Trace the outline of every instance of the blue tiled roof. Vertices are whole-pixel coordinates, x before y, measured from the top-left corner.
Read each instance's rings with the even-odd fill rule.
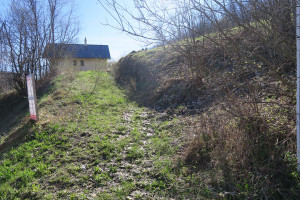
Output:
[[[94,45],[74,44],[47,44],[44,54],[44,57],[49,58],[53,58],[53,57],[57,58],[68,57],[70,56],[76,58],[94,58],[111,59],[108,45]]]

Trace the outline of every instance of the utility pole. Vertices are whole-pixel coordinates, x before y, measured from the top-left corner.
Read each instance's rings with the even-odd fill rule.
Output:
[[[297,92],[296,97],[297,101],[296,106],[296,117],[297,135],[297,171],[300,172],[300,0],[297,0],[296,7],[296,38],[297,52],[296,50],[297,56],[296,54],[297,62]]]

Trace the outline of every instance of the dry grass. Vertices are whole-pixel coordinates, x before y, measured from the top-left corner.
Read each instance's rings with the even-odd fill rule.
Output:
[[[261,41],[256,39],[254,35],[246,35],[242,31],[231,35],[231,39],[238,42],[242,51],[237,52],[233,43],[222,38],[214,38],[220,45],[207,41],[203,43],[189,44],[178,44],[168,48],[177,53],[174,59],[168,52],[163,56],[157,51],[132,53],[118,62],[117,79],[121,85],[130,85],[130,77],[135,79],[136,88],[144,88],[140,90],[131,90],[131,95],[141,96],[140,100],[144,103],[156,108],[163,108],[169,112],[184,115],[185,119],[193,122],[186,131],[187,142],[182,159],[195,171],[213,171],[215,175],[221,173],[220,177],[211,178],[215,188],[228,192],[228,198],[254,199],[258,197],[275,198],[293,198],[299,194],[299,176],[296,170],[296,164],[295,103],[295,77],[293,71],[290,67],[291,63],[281,57],[273,50],[267,48],[257,49],[256,46],[261,46]],[[150,82],[154,80],[151,85],[143,85],[143,82]],[[274,54],[267,54],[270,50]]]
[[[203,167],[209,167],[223,172],[224,187],[228,190],[235,193],[234,197],[245,198],[255,198],[255,196],[271,196],[274,198],[291,198],[298,194],[300,188],[295,187],[299,181],[296,173],[294,152],[296,145],[295,131],[294,127],[295,123],[288,115],[285,108],[281,107],[276,104],[256,104],[254,110],[249,100],[235,98],[236,100],[216,105],[205,113],[201,115],[197,130],[194,128],[195,137],[185,152],[185,161],[190,164],[196,166],[200,169]]]

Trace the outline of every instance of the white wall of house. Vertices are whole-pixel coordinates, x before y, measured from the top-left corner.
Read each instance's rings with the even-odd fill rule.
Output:
[[[83,58],[85,59],[79,58],[67,58],[63,59],[58,59],[57,62],[57,67],[59,68],[63,67],[64,68],[68,68],[72,67],[77,69],[81,71],[85,71],[102,69],[106,68],[107,64],[107,59],[88,58]]]

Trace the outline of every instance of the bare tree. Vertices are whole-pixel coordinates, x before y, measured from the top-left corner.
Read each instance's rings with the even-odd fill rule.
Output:
[[[41,80],[50,71],[48,62],[42,58],[43,52],[47,43],[62,42],[69,42],[74,40],[79,29],[77,21],[73,17],[73,2],[69,7],[69,11],[63,11],[63,8],[68,5],[63,3],[61,0],[31,0],[17,1],[13,0],[10,5],[8,13],[3,20],[1,32],[2,39],[1,46],[1,54],[8,53],[5,55],[9,58],[8,67],[9,69],[14,75],[13,87],[19,92],[23,92],[26,87],[25,84],[25,74],[34,73],[36,80]]]
[[[134,11],[114,0],[98,1],[107,11],[110,16],[110,23],[106,22],[105,24],[139,38],[143,40],[148,44],[168,45],[168,47],[174,47],[171,52],[176,50],[184,57],[188,67],[197,73],[202,66],[208,65],[200,61],[204,59],[201,55],[207,51],[207,47],[215,45],[223,49],[223,57],[231,57],[234,62],[230,64],[239,67],[245,60],[248,56],[256,57],[256,61],[262,61],[264,65],[268,66],[269,72],[277,73],[279,78],[282,71],[290,71],[294,69],[295,59],[295,34],[293,30],[295,25],[295,0],[251,0],[247,1],[237,0],[175,0],[167,1],[135,0],[132,1],[135,7]],[[226,51],[228,45],[232,46],[231,51]],[[234,31],[234,28],[239,29],[239,31]]]
[[[0,71],[2,71],[6,70],[5,64],[6,58],[6,51],[4,43],[4,38],[3,31],[4,27],[4,23],[0,18]]]

